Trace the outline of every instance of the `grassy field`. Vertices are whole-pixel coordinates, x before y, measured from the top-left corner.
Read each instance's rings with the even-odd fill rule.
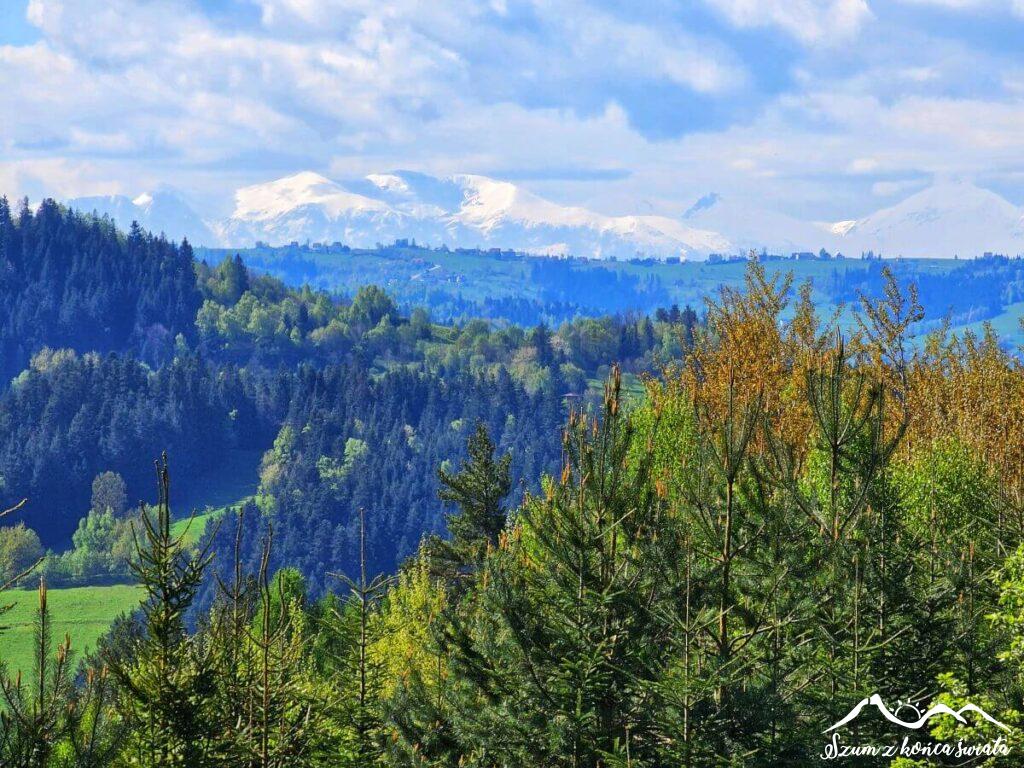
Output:
[[[258,469],[262,452],[236,450],[229,452],[223,465],[215,472],[195,479],[172,479],[171,510],[175,520],[172,525],[172,533],[178,537],[187,531],[186,542],[196,543],[204,532],[208,521],[217,519],[227,508],[237,506],[254,496],[258,483]],[[189,519],[194,511],[196,517],[190,524]]]
[[[224,514],[227,509],[237,507],[252,499],[251,495],[237,499],[231,503],[215,508],[208,507],[202,512],[197,511],[195,518],[184,517],[173,522],[171,526],[172,536],[184,536],[184,543],[193,545],[199,542],[209,523],[218,519]]]
[[[259,451],[231,451],[216,472],[194,478],[172,477],[172,512],[177,519],[172,526],[178,535],[185,531],[191,511],[196,510],[197,517],[188,529],[186,540],[194,544],[201,536],[209,520],[216,519],[229,506],[237,505],[254,494],[258,481]],[[53,640],[56,644],[67,632],[71,635],[73,649],[79,658],[86,649],[91,649],[117,616],[136,609],[142,596],[141,588],[133,585],[110,585],[49,589],[49,603],[54,622]],[[10,591],[0,597],[0,605],[13,604],[14,608],[0,618],[0,657],[12,669],[29,670],[31,662],[32,623],[38,599],[36,589]]]
[[[97,639],[103,634],[118,615],[131,612],[138,606],[143,594],[141,587],[130,585],[111,585],[109,586],[77,587],[48,590],[48,603],[53,621],[53,643],[61,641],[66,633],[70,634],[76,660],[95,646]],[[20,670],[27,672],[31,669],[33,626],[34,614],[39,602],[36,589],[9,590],[0,599],[4,605],[13,604],[12,610],[0,617],[0,657],[11,671]]]

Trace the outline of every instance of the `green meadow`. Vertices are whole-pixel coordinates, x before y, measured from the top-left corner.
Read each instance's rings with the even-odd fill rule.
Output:
[[[54,646],[68,634],[71,638],[71,647],[77,661],[88,651],[94,649],[97,641],[108,629],[117,616],[131,612],[139,605],[143,592],[141,587],[134,585],[108,585],[104,586],[72,587],[48,590],[48,603],[53,619],[52,641]],[[14,589],[3,594],[1,603],[14,606],[0,618],[0,658],[12,671],[17,670],[27,673],[32,669],[33,624],[38,603],[38,589]]]
[[[201,537],[208,521],[218,519],[226,509],[240,505],[255,492],[260,451],[229,451],[219,472],[207,474],[194,483],[188,483],[185,478],[175,478],[177,484],[172,487],[172,511],[176,519],[172,526],[176,535],[185,534],[186,543],[195,544]],[[137,607],[142,597],[142,589],[135,585],[116,584],[48,589],[48,602],[54,620],[52,637],[54,645],[69,633],[76,659],[92,648],[119,615],[129,613]],[[0,597],[0,605],[13,605],[12,609],[0,617],[0,659],[13,670],[31,670],[33,625],[38,599],[37,588],[9,590]],[[189,522],[194,510],[195,518]]]

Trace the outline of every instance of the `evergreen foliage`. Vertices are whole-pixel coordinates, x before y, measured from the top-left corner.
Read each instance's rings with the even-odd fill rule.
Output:
[[[1006,724],[1024,724],[1024,369],[990,333],[955,338],[941,329],[916,348],[908,338],[922,314],[917,295],[883,272],[880,289],[863,298],[853,330],[817,316],[810,292],[751,263],[743,290],[723,289],[700,324],[692,311],[573,321],[558,327],[436,326],[422,311],[405,318],[385,292],[369,287],[349,302],[250,273],[239,258],[178,270],[186,250],[134,231],[123,238],[103,223],[44,207],[0,216],[0,235],[11,278],[0,286],[18,305],[0,337],[33,342],[3,355],[29,363],[0,397],[0,490],[8,509],[0,535],[1,589],[33,570],[41,545],[13,519],[29,508],[14,502],[31,490],[33,523],[45,545],[72,534],[74,550],[45,562],[96,573],[135,525],[130,566],[147,597],[74,672],[70,637],[54,644],[45,582],[40,584],[31,677],[0,671],[0,763],[21,768],[160,766],[275,768],[345,766],[630,768],[809,765],[822,752],[822,730],[872,692],[892,701],[975,703]],[[158,504],[127,515],[124,498],[141,486],[137,459],[159,443],[180,454],[182,476],[194,476],[233,446],[265,449],[255,499],[230,512],[196,544],[171,534],[171,486],[166,457],[158,465]],[[108,249],[113,285],[132,284],[133,325],[100,344],[87,328],[109,308],[81,260],[93,243]],[[93,296],[95,313],[59,347],[37,348],[66,332],[46,297],[58,265],[69,267],[62,302]],[[969,715],[967,725],[936,719],[923,739],[995,739],[1003,729]],[[187,316],[170,345],[154,342],[151,319]],[[849,730],[850,738],[891,739],[887,724],[864,718]],[[600,397],[590,399],[586,381],[617,355]],[[624,368],[646,375],[642,395],[626,397]],[[971,763],[992,768],[1019,764],[1015,754]],[[39,323],[41,336],[23,335],[25,318]],[[138,256],[138,274],[118,260]]]

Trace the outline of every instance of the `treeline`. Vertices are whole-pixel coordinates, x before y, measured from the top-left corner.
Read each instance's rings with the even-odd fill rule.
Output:
[[[790,309],[788,283],[769,279],[755,263],[743,291],[723,291],[686,358],[649,383],[646,399],[631,406],[623,400],[621,373],[613,369],[597,407],[573,410],[561,435],[561,465],[520,503],[513,500],[513,464],[489,434],[495,413],[469,432],[465,459],[441,465],[436,486],[449,507],[448,536],[427,537],[394,579],[374,576],[368,514],[354,520],[355,567],[337,575],[325,568],[315,586],[296,570],[276,567],[282,518],[248,509],[226,517],[213,540],[194,550],[171,537],[166,499],[167,467],[160,465],[161,505],[144,519],[135,566],[148,595],[142,615],[120,624],[73,682],[70,649],[48,640],[44,590],[37,625],[37,673],[23,680],[0,674],[7,714],[0,720],[0,759],[5,765],[362,766],[756,766],[811,765],[824,752],[826,730],[870,694],[919,706],[975,704],[1011,730],[966,711],[964,724],[938,717],[917,733],[924,741],[975,744],[1000,739],[1010,753],[892,764],[1018,766],[1023,708],[1024,589],[1024,371],[989,335],[955,340],[938,333],[913,355],[905,340],[921,309],[890,277],[881,300],[864,302],[859,330],[846,336],[818,321],[805,289]],[[345,446],[337,461],[302,463],[330,481],[365,458],[358,436],[336,427],[278,438],[282,454],[330,439]],[[842,734],[843,743],[887,743],[902,736],[868,707]],[[209,608],[197,607],[210,570],[219,573]],[[183,615],[194,609],[204,618],[189,630]]]
[[[921,304],[929,309],[929,319],[924,327],[932,329],[948,317],[954,324],[960,325],[985,320],[1000,314],[1005,306],[1024,300],[1024,260],[1002,256],[988,256],[983,258],[962,261],[951,271],[934,272],[918,266],[911,260],[884,266],[880,260],[868,261],[865,269],[834,270],[826,286],[822,286],[836,303],[856,303],[862,294],[875,298],[882,297],[885,287],[885,270],[891,269],[905,291],[912,283],[917,291]]]
[[[597,315],[640,310],[651,312],[670,303],[668,291],[658,277],[651,275],[641,277],[618,270],[601,267],[575,265],[572,261],[560,259],[533,259],[530,263],[529,278],[530,284],[538,288],[543,301],[554,303],[574,303],[582,310],[581,314]]]
[[[67,347],[82,351],[127,351],[153,366],[169,360],[177,334],[191,335],[200,300],[195,280],[192,251],[186,242],[179,246],[134,227],[127,235],[117,231],[111,222],[68,212],[52,200],[45,200],[34,213],[24,200],[14,212],[5,198],[0,198],[0,376],[5,382],[22,370],[42,346]]]
[[[499,324],[477,318],[448,325],[435,323],[426,307],[414,307],[405,315],[389,295],[376,286],[363,286],[349,302],[309,288],[290,289],[273,277],[251,274],[238,256],[227,257],[218,265],[197,264],[198,283],[205,298],[196,320],[199,349],[213,359],[263,367],[308,363],[320,365],[353,357],[387,366],[396,363],[420,364],[430,371],[460,369],[495,371],[495,366],[515,367],[528,360],[532,349],[543,366],[565,366],[585,377],[610,360],[622,360],[630,371],[652,370],[663,360],[678,358],[701,322],[693,308],[661,307],[652,317],[641,313],[576,317],[554,326],[539,322],[532,330],[520,325]]]
[[[579,317],[631,312],[650,313],[671,303],[669,288],[658,275],[637,276],[617,269],[573,259],[544,258],[511,252],[468,251],[458,255],[394,243],[369,250],[333,246],[329,249],[299,245],[274,248],[263,247],[246,250],[245,259],[253,266],[293,284],[307,284],[350,292],[370,279],[388,287],[402,307],[427,309],[438,321],[451,325],[482,317],[528,327],[542,323],[557,325]],[[503,284],[512,275],[530,286],[529,296],[506,289],[495,290],[487,283],[492,275],[498,275]],[[465,259],[465,270],[458,266],[450,274],[444,265],[450,258]],[[444,277],[431,279],[429,271],[437,258]],[[202,251],[218,262],[224,251]]]

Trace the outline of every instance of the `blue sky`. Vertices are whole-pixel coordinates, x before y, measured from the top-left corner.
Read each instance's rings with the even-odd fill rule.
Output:
[[[0,191],[13,195],[135,194],[164,184],[175,186],[217,214],[227,212],[234,188],[310,168],[340,180],[398,168],[437,174],[472,172],[512,179],[547,197],[612,213],[649,212],[678,215],[710,190],[805,218],[847,219],[893,203],[937,178],[965,178],[1024,203],[1024,0],[644,0],[490,0],[2,0],[0,9]]]

